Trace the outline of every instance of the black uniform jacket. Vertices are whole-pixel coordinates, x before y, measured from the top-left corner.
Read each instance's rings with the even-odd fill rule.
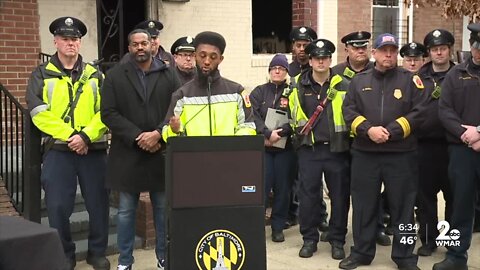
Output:
[[[304,65],[295,60],[289,64],[288,75],[292,78],[300,74],[306,70],[310,68],[310,64],[308,62]]]
[[[416,134],[419,141],[425,140],[432,141],[432,140],[439,141],[446,141],[445,131],[446,132],[439,118],[438,107],[439,97],[436,93],[441,93],[442,83],[446,75],[436,77],[434,74],[432,62],[428,62],[417,72],[425,86],[425,93],[427,101],[426,101],[424,114],[425,120],[419,128]],[[452,61],[450,64],[450,70],[455,65]],[[433,92],[437,89],[437,92]]]
[[[351,82],[343,104],[343,113],[346,124],[356,133],[352,146],[352,148],[363,151],[388,152],[403,152],[416,150],[417,140],[412,134],[422,122],[422,107],[424,103],[424,93],[421,82],[418,77],[400,67],[396,67],[385,72],[380,72],[374,68],[356,75]],[[390,134],[390,137],[386,143],[378,144],[372,141],[367,134],[368,129],[373,126],[382,126],[386,128]],[[417,79],[416,84],[413,79]]]
[[[161,133],[172,93],[181,85],[175,73],[174,68],[168,67],[161,60],[154,60],[151,70],[145,74],[148,78],[145,92],[133,62],[115,65],[107,74],[102,89],[101,112],[102,120],[112,132],[112,139],[107,166],[106,187],[116,190],[132,192],[153,191],[164,191],[164,159],[162,151],[158,151],[152,154],[139,148],[135,140],[140,133],[157,130]],[[166,145],[162,143],[163,151]]]
[[[288,103],[285,109],[280,108],[280,100],[282,93],[285,88],[289,88],[289,85],[285,82],[279,85],[270,82],[265,84],[257,86],[250,94],[250,98],[254,115],[254,119],[256,128],[258,134],[262,134],[268,139],[271,135],[271,131],[266,127],[265,122],[267,114],[268,109],[271,108],[279,110],[285,110],[288,114],[290,119],[291,117],[288,108]],[[290,136],[292,133],[292,129],[290,124],[284,124],[281,128],[280,136],[288,138],[285,150],[292,148]],[[266,151],[279,151],[284,149],[273,147],[266,147]]]
[[[460,139],[466,128],[461,127],[462,124],[476,126],[480,125],[480,66],[475,66],[470,57],[470,59],[452,68],[447,74],[442,84],[442,92],[439,103],[439,117],[443,125],[447,131],[447,141],[451,143],[462,143]]]

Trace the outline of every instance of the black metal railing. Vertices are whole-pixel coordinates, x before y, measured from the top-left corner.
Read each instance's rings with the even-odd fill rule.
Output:
[[[32,123],[27,109],[0,83],[0,175],[4,181],[13,205],[21,215],[30,220],[40,222],[40,168],[41,164],[40,145],[40,133]]]

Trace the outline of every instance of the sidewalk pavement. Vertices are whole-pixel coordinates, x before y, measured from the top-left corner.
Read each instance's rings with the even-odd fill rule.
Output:
[[[267,270],[315,270],[338,269],[339,261],[332,259],[330,252],[330,244],[323,242],[319,242],[318,247],[318,251],[310,258],[299,258],[298,253],[303,244],[298,225],[284,231],[286,241],[282,243],[275,243],[271,241],[271,231],[269,226],[265,227],[267,250]],[[376,270],[381,270],[398,269],[390,258],[391,246],[384,247],[377,245],[376,257],[370,266],[366,266],[358,267],[359,270],[367,269]],[[134,270],[156,270],[156,261],[154,249],[150,250],[137,249],[134,252],[135,259]],[[473,234],[472,244],[469,250],[469,255],[468,265],[470,270],[480,270],[480,233]],[[439,262],[443,260],[446,252],[445,248],[440,247],[429,257],[419,257],[418,267],[423,270],[431,270],[434,263]],[[350,247],[352,244],[351,219],[351,212],[350,210],[349,229],[345,249],[347,256],[350,252]],[[83,261],[77,263],[76,270],[87,270],[94,269]],[[115,269],[118,261],[118,254],[109,257],[112,266],[111,269]],[[439,210],[443,208],[443,200],[439,195]],[[415,252],[420,245],[420,241],[417,241],[417,245]],[[172,269],[175,270],[196,270],[194,269]],[[326,197],[326,204],[329,205],[329,201]],[[254,269],[241,269],[244,270],[256,270]],[[443,213],[442,209],[439,213]]]

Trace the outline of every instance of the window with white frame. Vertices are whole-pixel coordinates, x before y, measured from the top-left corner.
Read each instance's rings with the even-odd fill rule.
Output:
[[[372,27],[372,32],[373,40],[379,35],[383,33],[390,33],[396,35],[399,39],[400,44],[405,44],[408,40],[408,20],[402,17],[403,9],[403,1],[401,2],[398,0],[373,0],[372,12],[373,16]]]

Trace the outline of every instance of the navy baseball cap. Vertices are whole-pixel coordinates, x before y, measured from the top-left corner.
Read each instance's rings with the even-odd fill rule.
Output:
[[[384,34],[379,35],[375,40],[373,47],[375,49],[377,49],[387,45],[391,45],[396,47],[397,48],[399,47],[398,42],[398,40],[396,36],[392,34],[388,33],[384,33]]]

